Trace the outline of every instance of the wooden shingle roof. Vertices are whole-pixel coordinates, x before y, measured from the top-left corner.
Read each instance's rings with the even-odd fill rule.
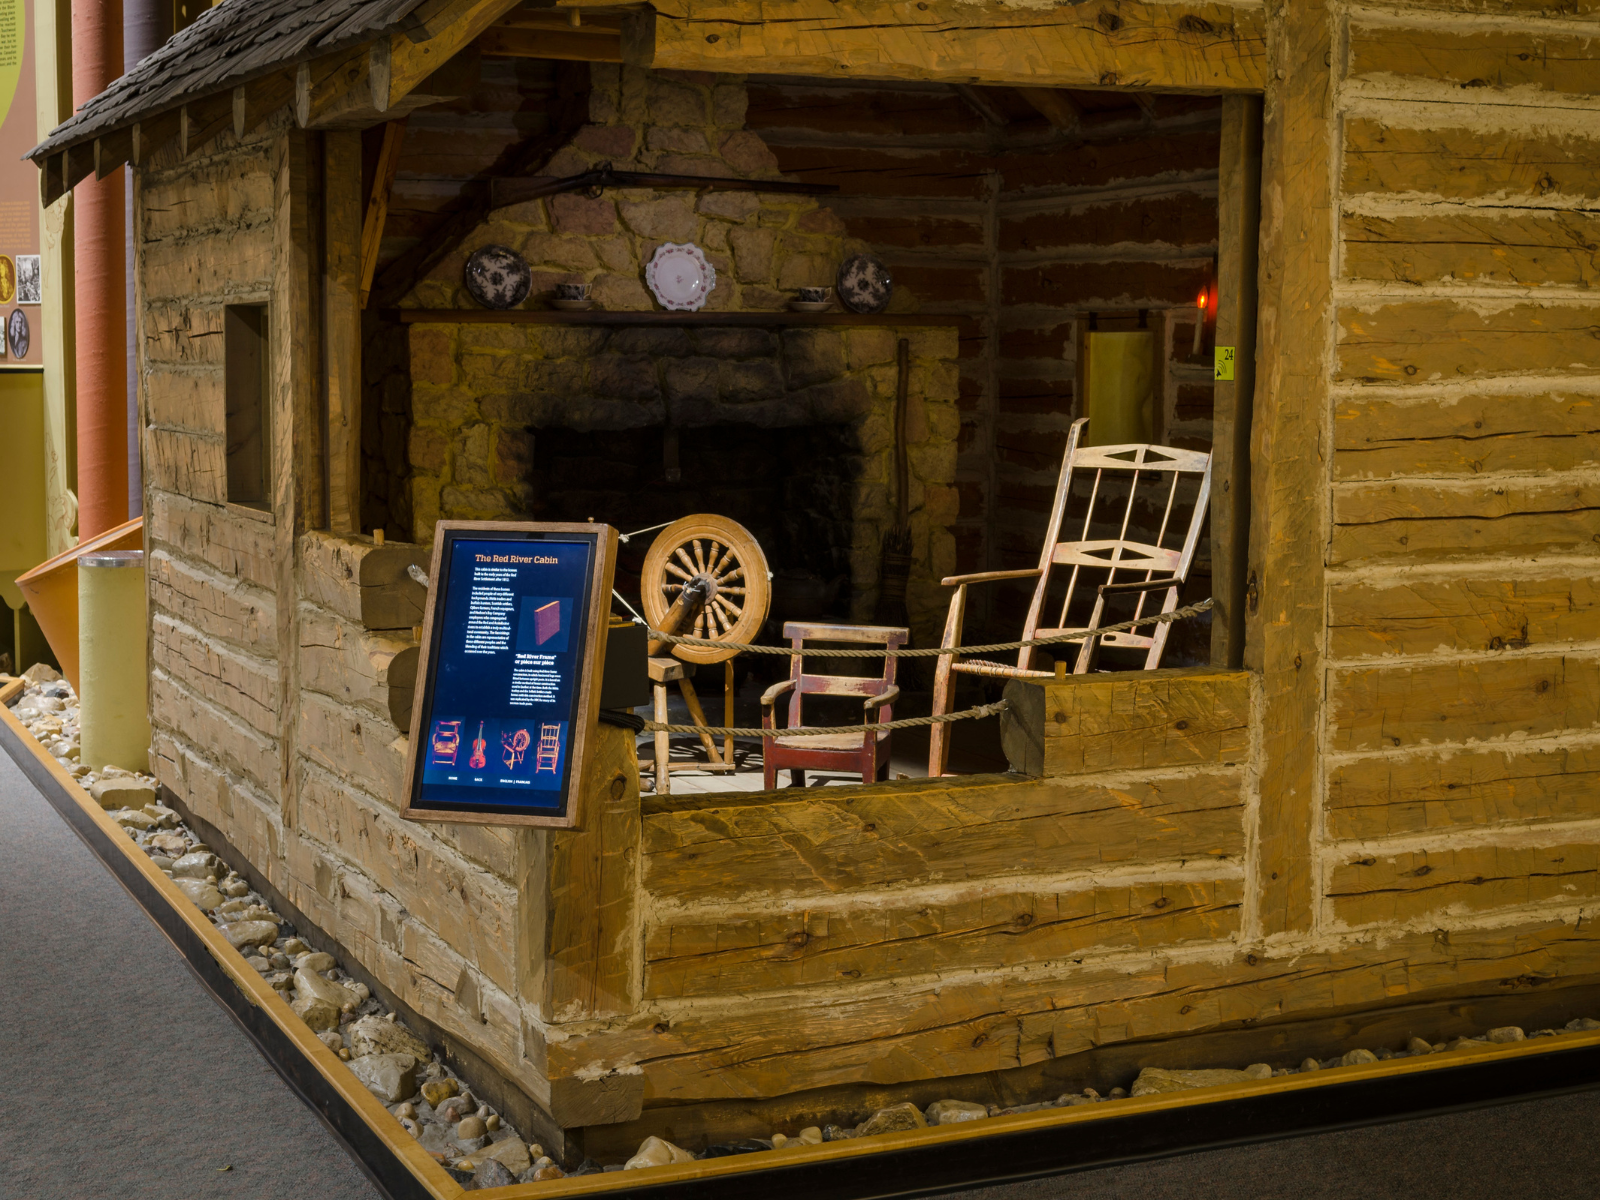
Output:
[[[26,156],[37,162],[62,149],[117,131],[184,103],[230,89],[295,64],[369,41],[406,21],[419,7],[437,7],[428,0],[228,0],[204,12],[199,19],[90,100]]]

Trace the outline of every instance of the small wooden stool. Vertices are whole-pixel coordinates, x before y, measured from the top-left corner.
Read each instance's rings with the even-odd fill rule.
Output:
[[[649,679],[652,683],[654,720],[662,724],[668,723],[667,683],[677,682],[695,725],[707,728],[708,722],[691,679],[696,669],[695,664],[670,656],[650,656],[647,661]],[[655,795],[670,795],[670,774],[672,770],[726,772],[736,771],[733,738],[724,738],[724,750],[720,752],[708,731],[698,734],[709,756],[706,763],[691,762],[676,764],[669,763],[670,735],[663,730],[654,734],[655,760]],[[733,719],[733,666],[730,658],[725,664],[725,698],[726,724],[731,726]]]

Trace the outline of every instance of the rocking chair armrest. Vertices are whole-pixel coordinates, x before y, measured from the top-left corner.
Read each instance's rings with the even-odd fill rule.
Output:
[[[1027,569],[983,572],[942,578],[941,586],[959,586],[976,583],[1038,577],[1041,573],[1041,568],[1031,568]]]
[[[869,697],[864,702],[864,710],[870,713],[875,708],[894,703],[900,695],[899,686],[891,685],[884,693]]]
[[[761,703],[763,707],[772,707],[778,698],[795,688],[795,679],[785,679],[769,687],[761,696]]]
[[[1182,586],[1183,580],[1172,579],[1103,584],[1098,587],[1099,593],[1104,594],[1132,593],[1150,591],[1155,591]]]

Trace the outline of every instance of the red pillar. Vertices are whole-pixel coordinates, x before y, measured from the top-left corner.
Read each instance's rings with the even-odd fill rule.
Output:
[[[125,214],[125,174],[118,169],[102,180],[86,179],[74,190],[75,323],[78,531],[81,541],[128,520]],[[74,108],[105,89],[123,71],[123,20],[121,0],[72,0],[72,67]]]

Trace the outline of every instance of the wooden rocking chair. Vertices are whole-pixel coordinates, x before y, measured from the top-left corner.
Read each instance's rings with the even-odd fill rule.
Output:
[[[764,788],[775,789],[779,769],[790,769],[793,786],[805,786],[805,769],[859,774],[863,784],[887,777],[890,763],[891,732],[866,730],[859,734],[797,735],[764,739]],[[851,696],[863,699],[863,724],[887,723],[893,719],[892,706],[901,692],[895,684],[897,658],[886,654],[881,677],[828,675],[804,672],[802,655],[791,656],[791,677],[769,687],[761,698],[764,729],[801,727],[803,699],[807,695]],[[885,650],[899,650],[910,638],[906,627],[864,626],[786,622],[782,632],[796,651],[808,640],[857,642],[884,646]],[[777,725],[776,703],[786,694],[790,697],[787,725]]]
[[[1144,444],[1080,447],[1087,417],[1072,424],[1038,567],[1030,569],[986,572],[946,578],[942,584],[955,587],[941,646],[960,646],[969,584],[1038,577],[1020,640],[1093,630],[1151,614],[1175,611],[1206,520],[1212,469],[1210,453]],[[1034,657],[1056,647],[1020,649],[1015,665],[940,655],[936,669],[932,712],[939,716],[951,710],[955,673],[1006,678],[1053,678],[1054,671],[1033,669]],[[1075,653],[1073,674],[1091,671],[1101,646],[1145,651],[1143,670],[1158,667],[1170,632],[1170,622],[1131,631],[1118,631],[1060,644],[1060,650]],[[1076,473],[1093,471],[1093,481],[1080,525],[1075,514],[1070,526],[1076,539],[1060,540]],[[931,726],[929,777],[944,775],[949,751],[949,724]],[[1172,526],[1181,484],[1185,479],[1199,483],[1180,543]],[[1050,597],[1054,568],[1070,568],[1056,620],[1047,626],[1040,623]],[[1141,511],[1160,513],[1159,525],[1149,543],[1129,536]],[[1131,612],[1106,619],[1107,600],[1122,594],[1137,596]],[[1089,583],[1099,575],[1091,604],[1087,602]],[[1154,594],[1161,594],[1159,610],[1152,607]]]

